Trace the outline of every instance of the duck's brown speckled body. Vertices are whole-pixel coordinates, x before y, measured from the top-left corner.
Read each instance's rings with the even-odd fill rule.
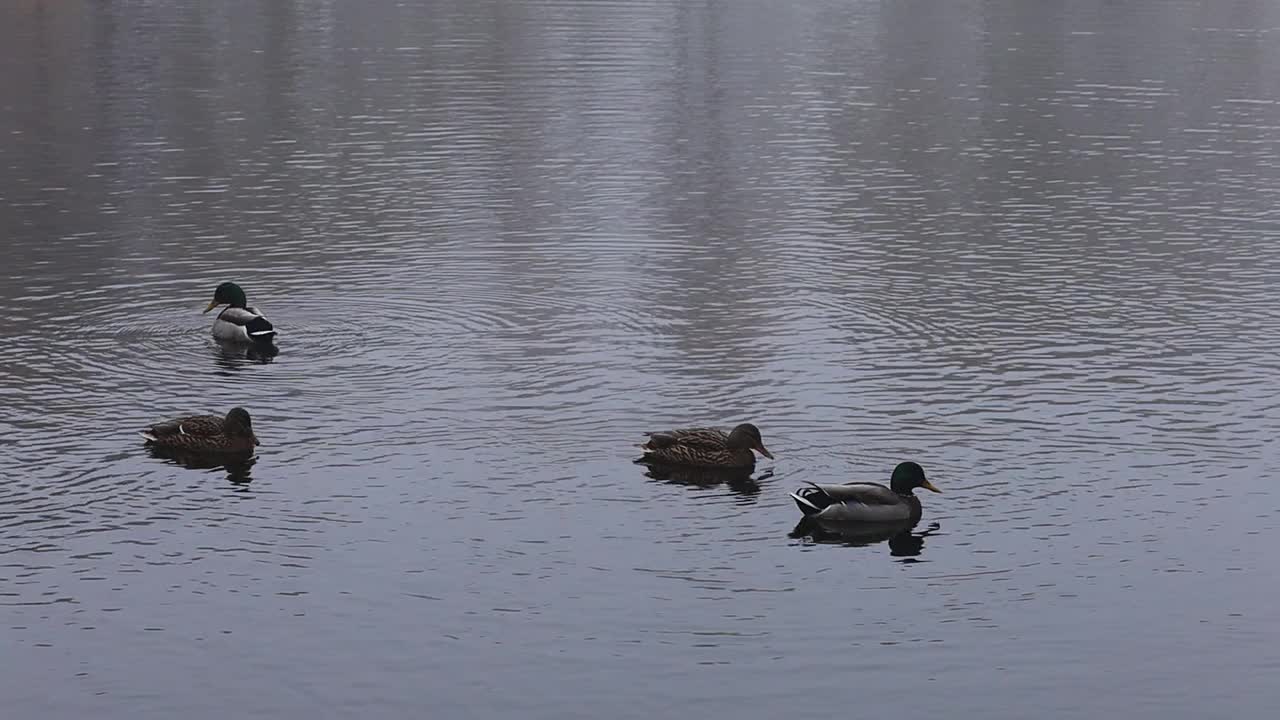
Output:
[[[640,461],[646,463],[679,466],[717,468],[744,468],[753,467],[755,463],[755,451],[768,458],[773,457],[763,444],[759,429],[745,422],[727,433],[715,428],[691,428],[647,433],[649,440],[640,447],[646,451]]]
[[[150,426],[143,434],[148,444],[161,448],[193,452],[250,453],[259,442],[254,433],[248,412],[242,408],[235,407],[224,417],[213,415],[195,415],[182,417]]]

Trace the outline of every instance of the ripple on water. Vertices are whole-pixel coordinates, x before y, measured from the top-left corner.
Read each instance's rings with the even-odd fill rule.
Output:
[[[435,675],[462,707],[493,699],[457,668],[487,667],[498,681],[591,668],[586,699],[640,706],[723,698],[715,666],[767,670],[740,701],[759,710],[781,697],[821,714],[823,671],[856,672],[889,696],[925,676],[944,699],[972,711],[979,667],[1004,666],[1012,687],[1035,693],[1064,661],[1108,685],[1098,647],[1119,653],[1124,698],[1187,669],[1159,664],[1168,637],[1219,658],[1257,659],[1220,639],[1222,609],[1255,611],[1239,628],[1266,621],[1265,594],[1221,591],[1222,567],[1265,570],[1271,502],[1276,377],[1275,104],[1257,79],[1266,31],[1203,29],[1240,24],[1231,12],[1002,13],[992,5],[861,3],[362,3],[329,3],[300,15],[288,3],[227,5],[214,17],[182,2],[15,14],[0,52],[47,72],[13,73],[15,137],[0,175],[7,249],[0,318],[1,603],[57,603],[18,620],[45,642],[61,620],[101,627],[31,665],[52,688],[71,687],[41,663],[81,662],[74,686],[111,695],[137,673],[102,674],[160,657],[165,671],[216,670],[226,686],[296,677],[300,687],[343,688],[355,657],[410,668],[426,648],[447,646]],[[788,491],[808,481],[884,480],[902,459],[918,459],[945,494],[923,498],[924,522],[907,532],[868,538],[848,528],[802,529]],[[653,472],[632,464],[643,430],[755,420],[776,458],[745,479]],[[186,462],[146,451],[133,429],[185,411],[221,411],[246,405],[265,444],[248,467]],[[266,357],[213,344],[202,308],[216,283],[239,281],[280,328],[280,354]],[[377,702],[413,706],[422,684],[396,673],[365,673]],[[200,633],[211,627],[275,629],[270,651],[242,664],[243,635],[221,644]],[[162,653],[135,642],[138,628],[168,629]],[[94,638],[124,662],[91,663]],[[285,695],[279,716],[297,713],[304,692]],[[69,27],[95,42],[48,42]],[[1166,634],[1159,618],[1201,618]],[[1106,600],[1140,596],[1133,613]],[[301,675],[288,659],[315,657]]]

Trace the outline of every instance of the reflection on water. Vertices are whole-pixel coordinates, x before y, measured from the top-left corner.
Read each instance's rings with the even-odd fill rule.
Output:
[[[22,662],[5,665],[0,694],[13,717],[411,716],[427,704],[441,716],[662,717],[691,709],[726,717],[844,712],[840,678],[855,678],[858,709],[952,717],[1137,717],[1267,716],[1278,629],[1268,539],[1280,528],[1276,475],[1280,246],[1276,241],[1280,89],[1273,82],[1280,12],[1275,3],[953,2],[428,2],[102,3],[23,0],[0,4],[0,249],[0,638]],[[787,539],[797,514],[785,490],[811,482],[879,481],[900,458],[918,459],[947,494],[929,498],[920,527],[863,545],[845,529]],[[778,460],[749,478],[694,478],[629,464],[642,430],[758,419]],[[192,467],[148,455],[135,431],[154,419],[245,406],[263,443],[250,467]],[[279,355],[263,358],[213,345],[204,305],[222,280],[240,282],[283,332]]]
[[[215,362],[218,367],[228,370],[238,370],[246,365],[270,363],[280,352],[279,347],[271,345],[236,343],[228,343],[217,341],[209,341],[214,350]]]
[[[910,561],[921,554],[926,537],[936,534],[940,529],[940,523],[930,523],[925,531],[913,532],[917,522],[885,523],[874,524],[860,523],[845,523],[819,520],[810,516],[804,516],[788,536],[795,538],[807,538],[817,543],[840,544],[852,547],[863,547],[887,543],[891,556]]]
[[[234,485],[245,486],[252,482],[251,469],[258,461],[258,456],[254,455],[247,457],[221,457],[217,454],[203,454],[146,444],[146,451],[155,459],[168,461],[189,470],[220,470],[226,472],[226,479]]]
[[[760,493],[762,483],[772,477],[774,473],[772,468],[757,473],[755,468],[745,468],[724,469],[676,466],[661,464],[648,464],[637,462],[645,467],[644,475],[655,480],[681,485],[703,488],[724,485],[733,492],[746,497],[754,496]]]

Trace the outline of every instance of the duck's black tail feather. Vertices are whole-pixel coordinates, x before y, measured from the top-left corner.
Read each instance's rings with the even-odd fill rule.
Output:
[[[821,492],[810,488],[805,488],[789,494],[805,516],[812,515],[819,513],[824,507],[816,504],[812,500],[812,496]]]
[[[258,316],[245,325],[246,332],[250,339],[256,342],[272,343],[277,334],[271,323],[265,318]]]

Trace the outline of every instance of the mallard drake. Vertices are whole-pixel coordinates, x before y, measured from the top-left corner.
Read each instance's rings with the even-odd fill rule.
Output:
[[[639,447],[646,451],[640,462],[655,464],[698,467],[738,468],[754,467],[756,451],[772,460],[773,455],[764,447],[759,428],[749,423],[742,423],[727,434],[721,430],[713,428],[696,428],[646,433],[650,439]]]
[[[271,344],[277,334],[272,325],[256,308],[247,306],[246,296],[242,288],[231,282],[224,282],[215,289],[214,298],[203,312],[207,313],[219,305],[227,305],[215,319],[212,330],[213,335],[217,340]]]
[[[212,415],[195,415],[182,417],[150,426],[142,435],[150,446],[192,452],[249,453],[260,443],[253,431],[249,413],[244,408],[234,407],[223,417]]]
[[[914,522],[919,520],[922,510],[920,500],[912,493],[915,488],[923,488],[935,492],[942,492],[929,482],[921,466],[910,461],[897,464],[892,474],[889,487],[875,483],[855,483],[836,485],[822,485],[810,483],[811,487],[796,491],[790,495],[805,515],[823,520],[846,522],[879,523]]]

